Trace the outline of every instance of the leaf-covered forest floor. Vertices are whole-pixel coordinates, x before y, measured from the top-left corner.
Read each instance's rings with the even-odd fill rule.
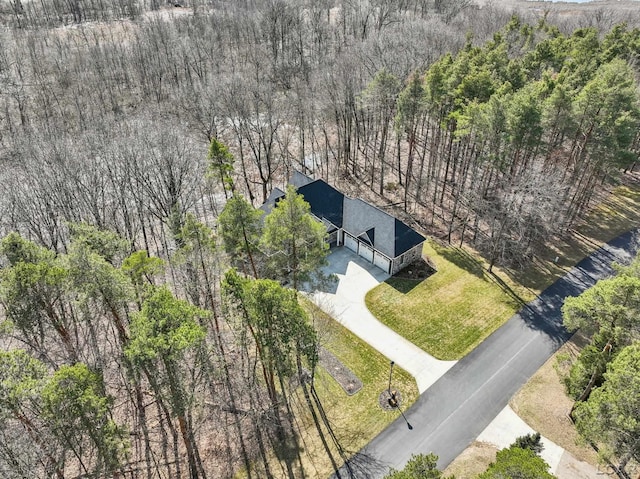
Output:
[[[388,359],[380,355],[329,319],[318,318],[316,323],[322,334],[322,344],[346,365],[363,381],[364,387],[360,392],[352,396],[348,396],[337,383],[323,370],[319,371],[316,378],[316,385],[337,438],[347,449],[347,454],[356,451],[397,416],[397,411],[384,411],[375,405],[381,392],[385,390],[388,384],[389,364]],[[494,278],[500,278],[502,288],[524,299],[531,297],[556,275],[562,274],[571,263],[585,254],[599,242],[611,237],[628,222],[637,220],[640,192],[631,185],[630,187],[621,186],[617,191],[617,196],[610,198],[602,197],[599,206],[594,211],[592,218],[581,227],[577,228],[578,233],[570,237],[565,246],[558,240],[553,247],[539,256],[531,271],[525,274],[509,271],[501,272]],[[298,455],[302,456],[306,471],[298,477],[326,477],[331,470],[331,466],[312,421],[302,393],[298,388],[294,397],[295,420],[305,426],[294,448],[289,447],[279,451],[281,463],[273,468],[277,476],[286,476],[286,471],[282,470],[282,474],[278,474],[280,465]],[[477,0],[485,6],[507,4],[524,8],[534,9],[535,14],[542,16],[547,9],[551,9],[559,15],[572,15],[578,12],[589,12],[579,21],[610,23],[624,16],[623,6],[628,9],[637,9],[640,3],[628,1],[618,2],[613,0],[602,2],[598,1],[588,5],[566,4],[554,4],[547,2],[526,2],[522,0]],[[94,88],[93,83],[85,81],[87,88],[70,86],[65,76],[60,82],[61,92],[64,100],[67,91],[75,98],[78,111],[83,111],[86,107],[91,106],[87,118],[99,117],[101,110],[97,108],[93,109],[93,101],[98,105],[99,96],[93,97],[87,93],[94,91],[104,92],[103,88]],[[109,25],[98,22],[90,24],[94,30],[109,30],[111,37],[122,37],[134,44],[138,33],[133,24],[123,20]],[[191,102],[177,100],[162,107],[167,110],[179,105],[186,111],[200,112],[200,106],[205,111],[209,106],[206,97],[178,87],[167,87],[166,92],[167,97],[173,92],[182,92],[186,98],[193,97],[198,108],[191,108]],[[418,396],[413,379],[406,373],[394,370],[393,387],[401,392],[408,405]],[[482,269],[483,263],[463,249],[449,254],[451,258],[459,260],[459,268],[469,276],[478,279],[474,274],[467,274]],[[139,102],[143,104],[150,99],[139,93],[126,92],[116,105],[117,109],[133,110],[137,108]],[[156,20],[182,15],[191,15],[192,10],[169,7],[145,15],[152,23],[160,25]],[[219,447],[223,453],[226,428],[219,431],[206,431],[207,443],[203,444],[203,450]],[[113,75],[96,75],[111,88],[120,89],[118,71],[105,70]],[[56,30],[59,37],[81,36],[86,34],[84,29],[68,26]],[[152,124],[153,130],[157,128],[159,137],[165,131],[147,118],[147,113],[140,113],[140,117],[130,121],[137,131],[139,124]],[[221,82],[213,75],[210,83],[203,83],[202,91],[212,91],[211,95],[215,97],[223,95],[211,87]],[[79,146],[76,154],[75,148],[70,149],[69,165],[73,165],[72,159],[90,157]],[[131,142],[146,148],[149,144],[145,135],[131,135]],[[82,145],[82,141],[69,137],[68,143],[61,142],[58,146],[65,151],[69,145]],[[34,118],[41,114],[49,118],[51,112],[45,111],[41,112],[33,105],[29,105]],[[438,230],[441,225],[435,224],[431,230],[422,229],[437,237],[442,237],[442,229]],[[600,218],[613,219],[607,228],[593,228],[591,224],[601,226]],[[93,135],[94,130],[90,129],[88,136],[93,136],[109,138],[116,135],[121,130],[116,130],[108,135]],[[180,125],[188,117],[192,123],[199,118],[199,113],[194,113],[193,119],[185,113],[180,119]],[[334,443],[329,445],[337,462],[342,462]],[[147,75],[151,78],[166,78],[158,61],[159,74]],[[443,28],[442,32],[434,29],[438,36],[446,39],[448,31]],[[351,177],[346,181],[353,181],[352,189],[367,189],[356,184]],[[390,194],[388,198],[382,198],[397,204],[398,198]],[[129,137],[121,137],[120,143],[129,143]],[[198,171],[192,164],[185,162],[191,171]],[[509,293],[501,293],[507,303],[509,300]],[[207,428],[216,425],[215,421],[207,422]],[[160,38],[165,29],[158,29],[158,38]],[[228,93],[230,99],[235,89],[229,88]],[[99,70],[89,70],[87,78]],[[367,192],[363,195],[353,194],[353,196],[367,198]],[[557,265],[552,260],[555,256],[560,257]],[[373,202],[379,205],[381,198],[376,197]],[[148,135],[149,142],[155,139],[155,135]],[[119,149],[113,149],[113,155],[119,155]],[[160,168],[148,167],[149,173]],[[144,53],[148,50],[141,44],[141,52]],[[186,39],[187,35],[182,31],[180,38]],[[159,93],[155,102],[160,104],[161,100]],[[57,194],[56,188],[46,188],[47,193],[50,189]],[[100,102],[108,103],[100,94]],[[17,143],[16,151],[20,151],[21,143]],[[49,157],[46,153],[47,149],[43,149],[43,157]],[[232,54],[229,58],[235,59],[240,57]],[[101,61],[96,60],[96,65],[104,65]],[[15,99],[23,98],[22,91]],[[131,65],[142,64],[132,60]],[[112,77],[117,80],[113,83],[108,79]],[[64,105],[59,111],[66,113]],[[61,113],[61,120],[68,115]],[[95,131],[103,131],[97,125]],[[415,218],[419,221],[424,222],[424,218]],[[216,59],[222,60],[224,56],[220,55]],[[56,119],[58,114],[54,114],[50,117]],[[96,38],[100,38],[99,32],[96,31]],[[37,172],[28,177],[37,177]],[[178,137],[183,132],[175,132]],[[160,176],[152,176],[159,181]],[[153,53],[153,48],[149,48],[149,52]],[[28,87],[25,99],[30,91]],[[112,158],[108,154],[103,158]],[[142,161],[139,165],[148,165]],[[499,321],[493,325],[499,327]],[[218,55],[216,49],[211,50]],[[38,125],[34,130],[42,128]],[[104,150],[109,153],[111,148]],[[41,176],[48,178],[49,174]],[[87,180],[92,175],[86,175]],[[9,159],[14,156],[6,155]],[[51,176],[52,181],[57,177]],[[69,110],[75,109],[70,106]]]
[[[621,176],[618,184],[609,186],[597,191],[592,208],[586,219],[571,229],[562,237],[549,241],[548,250],[538,255],[531,267],[521,271],[510,271],[509,273],[515,282],[537,294],[554,282],[582,259],[603,244],[640,224],[640,172],[627,172]]]

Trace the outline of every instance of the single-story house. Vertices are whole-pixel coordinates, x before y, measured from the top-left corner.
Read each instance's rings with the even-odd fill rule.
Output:
[[[331,247],[343,245],[388,273],[394,274],[421,256],[425,238],[420,234],[401,221],[376,207],[360,199],[348,197],[322,180],[315,180],[299,172],[295,172],[290,182],[309,204],[313,216],[326,225]],[[268,212],[285,193],[281,190],[275,188],[262,208]]]

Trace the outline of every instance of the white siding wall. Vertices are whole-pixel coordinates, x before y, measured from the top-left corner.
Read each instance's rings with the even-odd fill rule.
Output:
[[[384,271],[388,273],[390,269],[391,260],[385,256],[380,253],[376,251],[374,255],[374,261],[373,261],[376,266],[380,268]]]

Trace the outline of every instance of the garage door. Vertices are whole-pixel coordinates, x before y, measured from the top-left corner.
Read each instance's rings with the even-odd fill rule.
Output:
[[[345,243],[345,246],[349,249],[357,253],[358,251],[358,241],[353,237],[345,233],[344,239]]]
[[[390,269],[390,261],[387,257],[376,252],[374,255],[374,263],[375,265],[383,270],[388,273]]]
[[[373,262],[373,249],[367,245],[363,243],[360,243],[359,250],[359,255],[364,258],[369,262]]]

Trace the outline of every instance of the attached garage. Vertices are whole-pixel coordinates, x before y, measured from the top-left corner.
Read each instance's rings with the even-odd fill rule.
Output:
[[[327,239],[331,247],[343,245],[348,249],[389,274],[394,274],[407,264],[421,256],[424,237],[406,224],[381,209],[374,206],[361,199],[348,197],[321,179],[314,179],[295,171],[290,182],[309,205],[311,214],[326,227],[328,235]],[[274,209],[278,200],[286,195],[284,191],[275,189],[261,208],[268,213]]]
[[[360,242],[358,254],[362,257],[368,261],[373,263],[374,255],[374,250],[369,246],[362,242]]]
[[[358,253],[358,240],[352,236],[346,233],[344,235],[344,245],[349,249],[356,253]]]
[[[347,248],[366,260],[372,263],[387,273],[391,270],[391,259],[376,250],[370,245],[349,234],[349,233],[344,232],[343,238],[344,244]]]
[[[388,273],[389,273],[391,264],[391,260],[385,256],[376,251],[374,254],[374,258],[373,263],[378,267],[384,271]]]

